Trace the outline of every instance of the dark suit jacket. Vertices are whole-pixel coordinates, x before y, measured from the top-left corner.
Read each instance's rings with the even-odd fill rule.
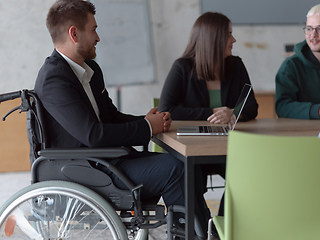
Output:
[[[193,64],[191,60],[180,58],[175,61],[168,75],[162,90],[159,103],[159,111],[169,111],[173,120],[206,120],[209,116],[213,114],[212,110],[209,106],[209,96],[205,80],[199,80],[193,70]],[[226,80],[221,82],[221,102],[223,106],[234,108],[243,86],[246,82],[251,85],[248,74],[242,60],[238,57],[232,56],[233,66],[233,70],[232,74],[228,75]],[[253,91],[252,91],[243,110],[240,121],[245,121],[256,118],[258,106]]]
[[[36,81],[34,90],[39,97],[45,109],[45,117],[49,138],[50,147],[75,148],[84,146],[93,147],[124,146],[145,145],[149,142],[151,133],[148,124],[143,116],[134,116],[121,113],[117,109],[113,104],[105,87],[102,72],[100,68],[96,62],[92,60],[86,62],[94,72],[90,84],[91,88],[99,109],[101,122],[99,122],[91,104],[80,82],[69,65],[61,55],[55,49],[51,56],[46,59],[44,64],[40,70]]]

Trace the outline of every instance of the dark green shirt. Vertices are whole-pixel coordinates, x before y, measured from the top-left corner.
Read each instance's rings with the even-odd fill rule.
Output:
[[[222,106],[221,99],[221,94],[220,90],[208,90],[209,98],[210,105],[209,103],[210,108],[215,108],[220,107]]]

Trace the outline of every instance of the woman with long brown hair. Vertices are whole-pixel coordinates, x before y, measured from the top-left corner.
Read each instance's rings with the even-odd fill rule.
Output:
[[[236,102],[245,83],[251,84],[247,71],[240,57],[232,56],[232,49],[233,45],[236,41],[232,34],[232,27],[231,22],[228,17],[220,13],[212,12],[206,12],[197,19],[192,28],[188,44],[182,56],[175,61],[167,77],[161,93],[159,105],[159,111],[169,111],[173,120],[207,120],[213,123],[227,123],[232,113],[231,109],[235,107]],[[258,105],[255,99],[253,91],[251,93],[245,107],[239,120],[242,121],[253,119],[257,116]]]

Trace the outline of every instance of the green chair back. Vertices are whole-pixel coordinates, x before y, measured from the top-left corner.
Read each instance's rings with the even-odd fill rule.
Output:
[[[152,106],[154,107],[158,107],[159,103],[159,98],[153,98],[152,101]]]
[[[153,142],[152,143],[152,152],[157,152],[162,153],[163,151],[163,149],[159,146]],[[152,106],[154,107],[158,107],[159,103],[159,98],[153,98],[152,101]]]
[[[307,239],[320,239],[320,140],[316,137],[285,137],[251,134],[234,131],[229,133],[228,142],[225,202],[225,217],[213,217],[221,239],[231,240],[266,240],[275,239],[284,240]]]

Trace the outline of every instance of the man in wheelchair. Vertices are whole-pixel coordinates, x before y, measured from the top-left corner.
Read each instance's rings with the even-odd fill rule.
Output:
[[[55,48],[51,56],[46,59],[37,76],[34,90],[43,106],[43,114],[47,131],[47,140],[51,148],[69,149],[83,148],[120,147],[125,146],[131,150],[128,154],[107,161],[131,180],[135,186],[142,185],[140,192],[141,202],[162,197],[167,207],[175,205],[185,206],[184,193],[184,168],[183,163],[170,154],[151,153],[146,151],[138,152],[130,146],[146,146],[150,140],[151,136],[169,130],[171,123],[170,112],[158,112],[157,108],[153,108],[144,116],[135,116],[119,112],[112,102],[105,87],[102,72],[98,64],[93,60],[96,56],[96,45],[100,40],[96,31],[97,25],[95,18],[95,8],[92,3],[82,0],[59,0],[49,9],[46,24]],[[207,222],[210,217],[209,211],[203,198],[201,187],[197,187],[197,193],[195,206],[197,215],[204,235],[207,230]],[[121,189],[129,189],[126,184],[112,169],[92,159],[90,165],[107,173],[115,186]],[[98,182],[99,176],[95,179],[89,180]],[[178,214],[172,219],[179,218]]]

